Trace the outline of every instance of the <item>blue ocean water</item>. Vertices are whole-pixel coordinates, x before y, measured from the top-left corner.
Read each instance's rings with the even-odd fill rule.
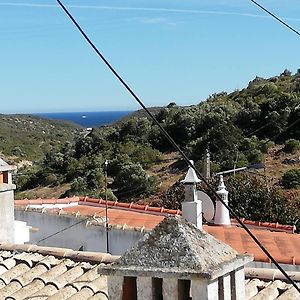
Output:
[[[125,116],[129,115],[133,111],[102,111],[98,112],[73,112],[51,113],[35,113],[35,115],[45,118],[63,120],[72,122],[88,128],[91,127],[97,127],[110,124],[120,119]]]

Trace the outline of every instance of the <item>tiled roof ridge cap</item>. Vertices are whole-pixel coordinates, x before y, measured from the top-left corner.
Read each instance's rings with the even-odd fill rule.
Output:
[[[112,208],[116,208],[120,209],[144,212],[152,214],[151,213],[167,215],[181,215],[181,211],[179,209],[175,210],[176,209],[170,209],[163,207],[158,207],[146,205],[143,205],[132,202],[124,202],[112,201],[108,200],[107,203],[108,207]],[[98,204],[99,205],[106,205],[106,200],[99,198],[83,197],[79,197],[79,205],[83,203],[86,205]]]
[[[50,247],[34,245],[35,244],[18,244],[0,243],[0,250],[5,251],[10,251],[27,252],[36,253],[44,255],[48,255],[53,256],[59,258],[69,259],[80,262],[84,262],[101,263],[108,264],[112,263],[117,260],[120,256],[114,256],[108,253],[97,252],[81,251],[77,251],[67,248]]]
[[[292,232],[296,231],[295,230],[295,226],[286,224],[287,225],[279,224],[277,221],[276,223],[272,222],[256,221],[248,220],[244,218],[241,219],[241,220],[243,224],[252,226],[251,225],[263,228],[265,228],[277,230],[282,230]],[[239,224],[238,223],[235,219],[232,219],[231,222],[235,224]]]
[[[44,198],[31,199],[31,200],[26,198],[21,200],[15,200],[15,205],[22,206],[34,205],[53,204],[51,205],[60,204],[67,204],[79,202],[79,198],[80,199],[78,196],[74,196],[72,197],[58,198],[54,198],[42,199]]]

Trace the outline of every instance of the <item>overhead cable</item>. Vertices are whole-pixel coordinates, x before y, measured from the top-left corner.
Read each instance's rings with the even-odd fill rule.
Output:
[[[84,218],[84,219],[71,225],[64,228],[54,233],[49,235],[44,238],[41,239],[36,242],[38,245],[41,241],[42,242],[50,238],[67,230],[84,222],[88,220]]]
[[[250,0],[250,1],[264,11],[279,22],[290,30],[297,34],[299,36],[300,36],[300,32],[291,26],[280,18],[278,17],[270,11],[263,6],[257,2],[253,0]]]
[[[255,236],[248,228],[239,218],[235,212],[230,208],[216,192],[215,190],[208,182],[193,164],[182,150],[168,133],[161,125],[155,117],[151,112],[144,104],[117,72],[104,56],[98,49],[71,14],[63,4],[60,0],[56,0],[57,2],[63,10],[72,21],[76,27],[80,32],[88,43],[93,49],[105,64],[131,95],[147,113],[163,134],[173,146],[175,150],[179,152],[188,165],[188,166],[192,168],[200,178],[206,185],[212,193],[229,211],[232,216],[236,219],[239,224],[251,237],[275,266],[278,268],[287,280],[289,282],[294,286],[296,290],[300,293],[300,289],[298,286],[283,269],[264,246],[260,242]]]

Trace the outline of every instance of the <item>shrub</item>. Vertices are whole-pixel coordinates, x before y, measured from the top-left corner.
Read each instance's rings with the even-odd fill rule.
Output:
[[[282,178],[281,183],[284,188],[299,188],[300,186],[300,169],[291,169],[284,174]]]
[[[252,150],[248,153],[247,158],[250,164],[259,163],[262,161],[263,155],[262,157],[262,153],[261,151],[257,149],[254,149]]]
[[[286,153],[291,153],[295,152],[300,149],[300,141],[295,139],[290,139],[285,142],[285,148],[284,146],[283,151],[288,152]]]
[[[272,141],[268,140],[263,140],[261,141],[259,146],[261,151],[263,152],[261,153],[268,153],[270,148],[274,147],[275,145],[276,144]]]
[[[235,177],[231,176],[225,183],[229,192],[229,204],[236,213],[241,217],[252,220],[272,222],[278,222],[282,224],[292,224],[299,216],[295,208],[288,197],[283,192],[280,188],[273,186],[268,186],[265,182],[265,180],[257,177],[244,174],[237,174]]]

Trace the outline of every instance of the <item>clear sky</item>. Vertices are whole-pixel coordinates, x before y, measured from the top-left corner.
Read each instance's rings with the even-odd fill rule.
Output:
[[[174,101],[180,105],[196,104],[215,92],[230,91],[243,88],[256,76],[269,77],[278,75],[286,68],[294,72],[299,68],[300,38],[261,11],[248,0],[86,0],[63,0],[74,16],[103,53],[145,103],[148,106],[164,105]],[[54,0],[0,0],[0,113],[56,112],[65,111],[129,110],[140,108],[124,90],[83,39]],[[273,1],[267,0],[257,0],[282,18],[300,31],[300,0]]]

